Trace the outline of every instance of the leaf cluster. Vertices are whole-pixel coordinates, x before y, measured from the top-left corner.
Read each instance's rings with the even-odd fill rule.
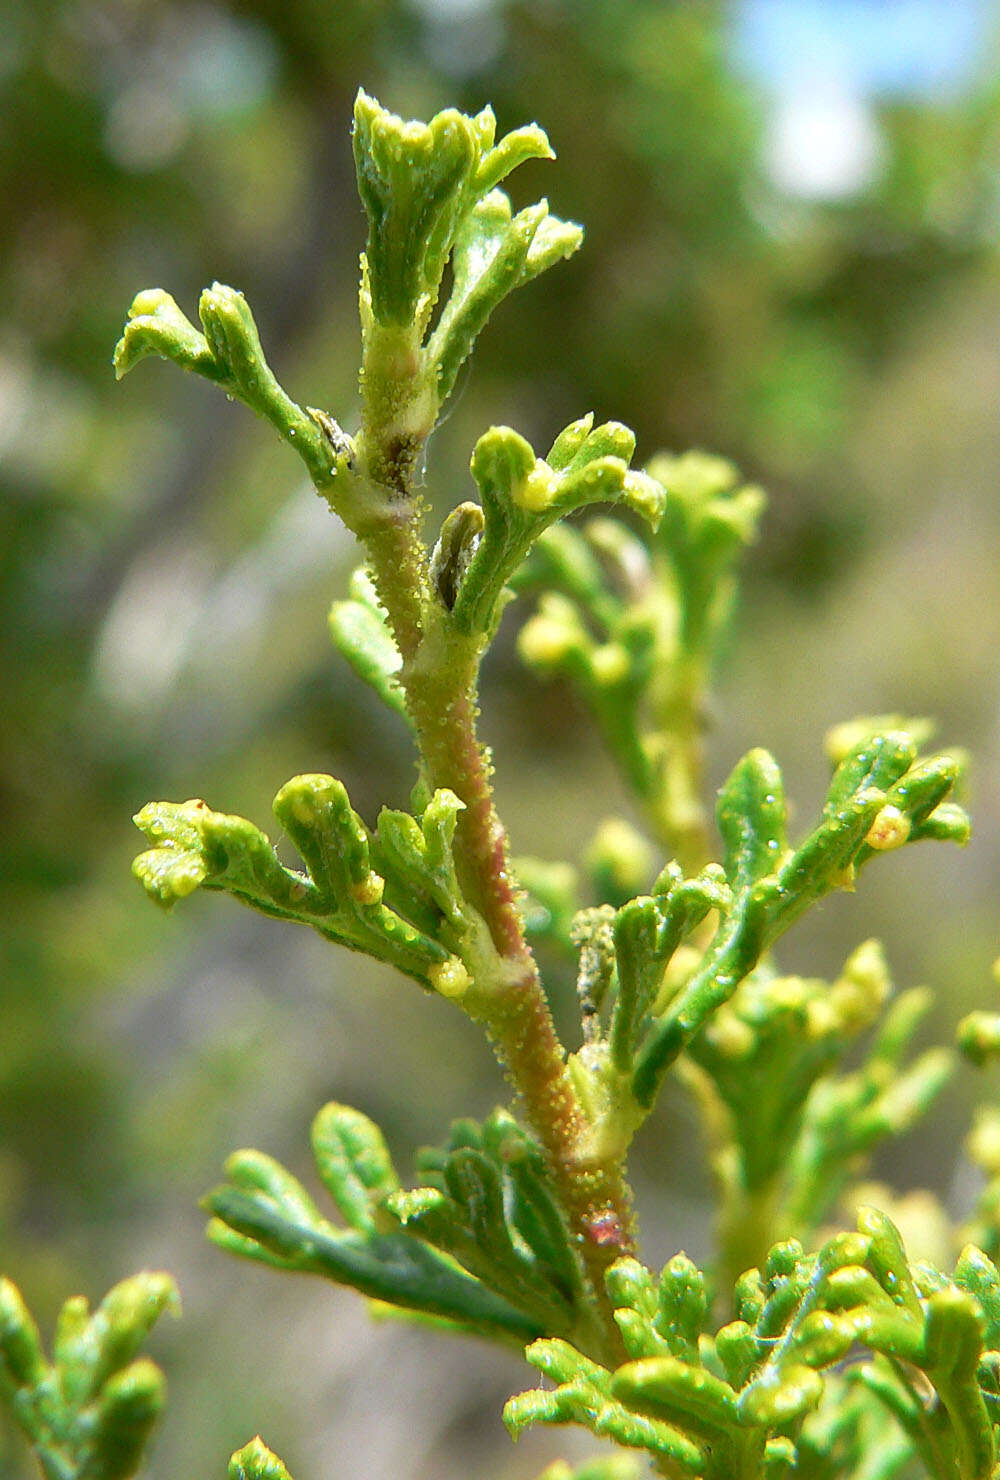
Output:
[[[17,1288],[7,1279],[0,1281],[0,1395],[33,1449],[46,1480],[128,1480],[139,1468],[147,1439],[165,1403],[165,1381],[158,1367],[138,1352],[161,1312],[179,1307],[175,1285],[169,1275],[145,1272],[117,1284],[91,1313],[84,1296],[67,1299],[58,1317],[51,1359],[43,1351],[38,1329]]]
[[[420,1153],[417,1186],[404,1189],[379,1129],[360,1112],[332,1102],[314,1120],[312,1153],[334,1217],[272,1156],[238,1150],[206,1202],[211,1240],[239,1256],[354,1288],[383,1313],[519,1346],[554,1385],[513,1398],[505,1416],[515,1434],[530,1422],[575,1423],[651,1457],[662,1474],[720,1480],[891,1480],[915,1454],[935,1480],[991,1480],[998,1463],[1000,1305],[997,1124],[981,1120],[973,1152],[988,1174],[967,1244],[950,1276],[910,1260],[889,1217],[863,1206],[854,1231],[825,1236],[821,1224],[875,1143],[914,1124],[951,1073],[950,1053],[909,1054],[928,996],[918,989],[894,1000],[879,947],[862,945],[833,984],[782,975],[771,953],[796,918],[835,890],[851,890],[870,859],[918,840],[966,841],[961,754],[920,755],[927,727],[893,717],[853,723],[832,737],[833,774],[816,825],[791,841],[781,769],[764,749],[742,757],[718,793],[719,862],[700,797],[704,688],[733,606],[737,561],[755,534],[763,496],[719,458],[662,456],[638,472],[630,430],[586,415],[563,430],[543,458],[512,428],[490,427],[470,459],[479,500],[458,503],[428,550],[417,483],[420,453],[479,331],[503,296],[577,248],[581,233],[538,204],[516,213],[498,186],[517,165],[552,153],[535,124],[496,140],[492,111],[409,123],[358,94],[353,149],[369,234],[362,264],[361,428],[349,437],[328,412],[297,406],[270,371],[243,295],[217,284],[201,296],[198,330],[161,289],[138,295],[114,357],[119,376],[154,353],[215,382],[274,424],[363,545],[369,562],[329,615],[334,644],[386,704],[409,724],[421,761],[411,812],[385,808],[369,828],[333,776],[299,775],[279,790],[273,811],[303,866],[287,866],[260,828],[195,801],[149,803],[135,819],[150,845],[133,867],[148,894],[166,908],[203,886],[370,956],[458,1004],[485,1027],[522,1098],[527,1130],[507,1110],[454,1124],[447,1144]],[[596,901],[579,910],[573,869],[525,861],[519,903],[475,725],[479,663],[513,591],[543,589],[519,642],[529,666],[568,677],[587,701],[668,862],[624,823],[606,824],[589,857]],[[14,1286],[0,1285],[0,1391],[35,1447],[48,1480],[128,1480],[162,1400],[162,1378],[137,1348],[173,1292],[167,1276],[145,1275],[116,1287],[93,1315],[80,1299],[65,1305],[50,1363]],[[635,1258],[625,1154],[672,1068],[695,1089],[709,1130],[721,1197],[720,1256],[710,1276],[679,1252],[657,1278]],[[567,1055],[558,1041],[525,930],[577,951],[583,1046]],[[283,1464],[258,1439],[232,1456],[230,1480],[289,1480]],[[965,1052],[984,1061],[1000,1042],[995,1019],[978,1014],[959,1030]],[[643,537],[603,516],[577,527],[560,519],[608,503],[622,505],[649,526]],[[624,1480],[635,1468],[621,1456],[584,1467],[575,1480]],[[733,1288],[733,1320],[712,1315]],[[574,1480],[558,1465],[543,1480]]]
[[[768,752],[752,751],[738,764],[719,793],[717,819],[724,846],[723,860],[688,878],[675,862],[660,872],[651,892],[622,904],[612,919],[613,954],[606,953],[598,1016],[589,1023],[587,1050],[577,1058],[578,1073],[590,1079],[595,1104],[603,1090],[612,1098],[605,1119],[623,1121],[623,1094],[636,1122],[649,1112],[668,1069],[685,1054],[707,1075],[742,1139],[741,1175],[750,1188],[780,1167],[798,1128],[811,1090],[879,1004],[879,966],[868,959],[876,982],[846,982],[839,988],[782,984],[768,958],[774,944],[807,907],[836,889],[853,888],[859,870],[877,854],[922,838],[965,840],[969,826],[963,810],[950,799],[962,773],[960,760],[944,754],[919,760],[915,738],[904,731],[887,731],[858,740],[836,766],[818,824],[796,847],[786,836],[786,807],[780,770]],[[881,1126],[906,1124],[908,1105],[926,1105],[947,1072],[950,1060],[937,1054],[919,1061],[909,1077],[897,1078],[900,1060],[925,1003],[924,994],[900,999],[866,1068],[813,1104],[796,1186],[815,1188],[838,1165],[874,1141]],[[866,970],[860,958],[847,970],[856,977]]]
[[[837,1234],[811,1256],[795,1240],[774,1246],[763,1268],[743,1274],[735,1290],[736,1319],[712,1332],[707,1323],[709,1303],[703,1274],[681,1253],[667,1263],[658,1281],[635,1260],[620,1261],[606,1277],[629,1360],[611,1372],[559,1340],[541,1340],[528,1349],[528,1360],[556,1385],[512,1398],[504,1417],[515,1434],[531,1423],[582,1423],[597,1434],[656,1456],[664,1473],[720,1480],[736,1475],[774,1480],[786,1475],[854,1477],[859,1435],[871,1476],[895,1475],[906,1453],[886,1427],[886,1414],[901,1428],[935,1480],[989,1480],[997,1457],[1000,1278],[991,1260],[971,1245],[964,1250],[951,1277],[908,1263],[897,1231],[883,1213],[863,1208],[856,1231]],[[832,1378],[826,1376],[853,1352],[866,1357]],[[876,1434],[885,1447],[867,1448]]]

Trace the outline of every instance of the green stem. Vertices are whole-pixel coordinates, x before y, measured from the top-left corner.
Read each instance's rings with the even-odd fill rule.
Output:
[[[757,1188],[749,1189],[736,1187],[726,1179],[723,1186],[723,1203],[719,1220],[719,1289],[728,1295],[741,1274],[753,1267],[762,1268],[768,1251],[783,1236],[778,1224],[778,1203],[780,1190],[775,1179]]]
[[[641,807],[654,836],[690,877],[697,874],[712,858],[709,815],[704,804],[704,710],[708,665],[701,651],[685,649],[677,629],[677,610],[669,588],[650,580],[642,592],[642,601],[652,620],[655,636],[653,675],[648,691],[648,711],[643,715],[641,701],[620,691],[597,689],[590,699],[605,741]]]
[[[669,666],[667,684],[656,705],[658,728],[662,737],[663,754],[658,776],[659,786],[650,801],[650,809],[662,835],[668,838],[675,857],[689,875],[698,873],[711,858],[708,814],[704,805],[704,725],[702,713],[705,690],[705,665],[697,655],[678,654]]]

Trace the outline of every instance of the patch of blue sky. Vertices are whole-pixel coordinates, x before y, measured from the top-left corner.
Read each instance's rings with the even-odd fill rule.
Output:
[[[997,7],[988,0],[737,0],[732,9],[731,47],[735,64],[770,90],[785,92],[823,77],[858,96],[946,97],[964,90],[995,57],[989,44],[997,21]]]

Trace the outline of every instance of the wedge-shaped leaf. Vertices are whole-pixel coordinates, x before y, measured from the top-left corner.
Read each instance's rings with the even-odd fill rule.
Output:
[[[454,288],[425,349],[436,376],[439,399],[443,402],[452,390],[459,368],[471,352],[476,338],[499,302],[514,290],[560,259],[570,256],[582,244],[582,228],[549,215],[546,200],[512,215],[510,201],[504,192],[495,189],[478,202],[462,223],[456,237],[452,262]]]
[[[212,1215],[208,1235],[220,1247],[278,1268],[318,1274],[389,1305],[451,1319],[486,1335],[525,1341],[538,1324],[456,1266],[454,1261],[406,1234],[384,1234],[339,1230],[322,1217],[300,1184],[270,1158],[256,1152],[238,1152],[226,1162],[230,1181],[209,1194],[203,1205]]]
[[[895,998],[879,1025],[878,1013],[891,989],[882,952],[875,942],[868,942],[852,954],[836,982],[776,975],[768,966],[751,974],[690,1045],[689,1055],[699,1069],[695,1081],[716,1131],[716,1153],[724,1170],[724,1212],[720,1230],[728,1267],[737,1268],[761,1257],[757,1245],[745,1243],[749,1207],[755,1198],[768,1198],[774,1224],[806,1239],[827,1220],[847,1185],[863,1174],[865,1162],[880,1142],[908,1131],[925,1113],[953,1073],[953,1057],[947,1050],[932,1049],[907,1062],[911,1040],[930,1004],[930,994],[921,988]],[[858,1064],[857,1035],[875,1025],[876,1034]],[[837,1070],[850,1055],[857,1067]]]
[[[591,417],[576,425],[580,435],[564,433],[555,445],[558,466],[537,458],[525,439],[509,428],[494,427],[478,441],[470,464],[481,495],[484,518],[483,534],[455,601],[454,618],[461,630],[488,632],[495,621],[499,601],[507,583],[541,532],[561,515],[594,502],[624,502],[655,524],[662,508],[663,488],[645,475],[628,469],[634,445],[633,434],[616,422],[593,428]]]
[[[359,1290],[394,1314],[407,1313],[434,1324],[452,1323],[491,1337],[528,1339],[542,1329],[571,1330],[586,1313],[586,1293],[579,1261],[546,1178],[540,1150],[507,1112],[497,1111],[482,1125],[470,1120],[454,1123],[449,1146],[421,1154],[426,1186],[403,1192],[379,1130],[361,1113],[334,1103],[322,1109],[313,1126],[313,1149],[320,1176],[349,1229],[329,1224],[301,1183],[270,1157],[254,1151],[237,1152],[227,1163],[228,1185],[215,1189],[204,1205],[215,1215],[208,1231],[215,1242],[228,1250],[278,1268],[314,1271]]]
[[[531,1255],[536,1270],[553,1286],[562,1302],[585,1297],[581,1266],[550,1183],[541,1149],[508,1111],[498,1108],[480,1124],[465,1117],[453,1122],[448,1147],[424,1147],[417,1159],[425,1182],[448,1196],[453,1185],[452,1161],[473,1152],[489,1158],[499,1177],[504,1215],[514,1247]]]
[[[329,419],[300,408],[282,388],[265,360],[255,320],[241,292],[217,282],[203,292],[199,304],[202,332],[195,328],[170,295],[160,289],[145,289],[134,298],[123,334],[114,352],[114,367],[119,380],[144,357],[152,355],[167,359],[214,382],[270,422],[303,459],[318,488],[326,488],[336,476],[338,459],[349,451],[349,439],[332,443],[326,425]]]
[[[615,919],[614,934],[618,976],[618,994],[610,1035],[613,1059],[622,1071],[630,1070],[641,1023],[654,1006],[667,965],[684,938],[714,909],[728,910],[733,899],[717,866],[709,866],[697,879],[677,878],[671,881],[665,894],[635,899],[618,911]]]
[[[838,1197],[849,1176],[856,1178],[861,1161],[883,1140],[903,1134],[921,1119],[952,1076],[955,1061],[949,1050],[930,1048],[908,1065],[904,1060],[912,1039],[930,1004],[930,994],[920,988],[903,994],[892,1003],[866,1060],[852,1072],[819,1080],[808,1099],[796,1143],[787,1155],[789,1196],[785,1215],[792,1225],[806,1231],[818,1226]]]
[[[379,323],[408,326],[426,302],[432,307],[457,228],[470,205],[482,149],[482,138],[475,121],[452,108],[436,115],[428,124],[408,122],[386,110],[362,91],[357,96],[354,112],[354,152],[359,192],[370,223],[366,251],[372,312]]]
[[[766,499],[760,488],[741,484],[737,469],[727,460],[692,451],[677,457],[660,454],[649,464],[648,471],[666,491],[663,518],[656,544],[665,556],[673,576],[679,607],[679,643],[685,653],[709,656],[731,609],[736,562],[742,550],[754,540]]]
[[[388,1207],[398,1216],[407,1232],[445,1251],[488,1286],[502,1292],[518,1307],[533,1314],[537,1322],[547,1328],[566,1329],[572,1320],[567,1295],[560,1292],[529,1252],[516,1247],[504,1210],[502,1179],[492,1159],[470,1147],[451,1154],[445,1169],[446,1194],[427,1187],[392,1199]]]
[[[765,948],[769,919],[778,896],[774,881],[764,879],[736,899],[722,921],[700,967],[674,997],[662,1015],[653,1021],[636,1055],[631,1089],[640,1105],[651,1105],[667,1067],[755,966]]]
[[[473,1275],[533,1316],[550,1331],[568,1332],[585,1312],[586,1293],[579,1257],[571,1243],[564,1220],[551,1190],[539,1149],[506,1112],[497,1111],[482,1124],[464,1120],[453,1123],[449,1147],[425,1149],[418,1158],[425,1185],[390,1197],[385,1208],[406,1232],[445,1252]]]
[[[888,845],[875,835],[890,811],[891,825],[903,828],[898,842],[906,842],[921,819],[931,815],[959,779],[961,766],[954,758],[936,757],[931,764],[915,765],[915,741],[903,732],[866,738],[837,765],[817,828],[793,851],[784,848],[784,808],[777,769],[765,752],[754,752],[738,765],[721,792],[719,815],[735,897],[700,965],[648,1033],[636,1059],[632,1090],[640,1104],[650,1105],[664,1071],[758,963],[762,954],[805,909],[832,889],[852,886],[857,867]],[[777,866],[762,872],[771,856]]]
[[[144,1273],[123,1281],[112,1289],[92,1314],[83,1296],[67,1300],[59,1317],[51,1364],[43,1354],[38,1330],[15,1286],[8,1280],[0,1280],[0,1396],[31,1445],[47,1480],[128,1480],[140,1467],[150,1433],[165,1403],[165,1383],[160,1369],[137,1353],[163,1310],[177,1308],[177,1293],[173,1281],[166,1274]]]
[[[536,124],[521,128],[494,144],[495,119],[490,108],[471,118],[449,108],[426,123],[402,120],[360,91],[355,104],[354,150],[359,189],[369,222],[366,283],[363,291],[377,324],[405,329],[414,323],[421,335],[437,298],[448,257],[455,251],[456,296],[465,302],[451,317],[455,329],[464,312],[466,330],[479,312],[481,321],[504,293],[534,274],[526,256],[539,222],[519,224],[514,234],[527,240],[497,242],[494,235],[468,226],[469,217],[515,167],[529,159],[554,157],[544,132]],[[470,308],[478,277],[479,297],[493,300],[484,308]],[[482,263],[468,261],[478,245]],[[545,206],[529,208],[544,218]]]

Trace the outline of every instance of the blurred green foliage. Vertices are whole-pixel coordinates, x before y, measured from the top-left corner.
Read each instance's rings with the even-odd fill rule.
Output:
[[[857,907],[852,929],[881,934],[900,981],[928,972],[957,1015],[979,999],[995,940],[1000,754],[993,714],[1000,630],[993,557],[1000,528],[991,470],[1000,446],[996,422],[1000,100],[995,64],[954,97],[878,103],[884,162],[872,183],[849,198],[818,203],[781,195],[763,166],[769,102],[730,62],[728,7],[703,1],[592,0],[450,5],[411,0],[4,0],[0,35],[0,581],[0,880],[3,890],[0,1158],[0,1236],[31,1305],[51,1319],[57,1294],[84,1269],[91,1295],[135,1262],[135,1245],[184,1274],[169,1238],[197,1240],[198,1214],[177,1221],[233,1138],[290,1145],[322,1092],[363,1103],[407,1144],[435,1137],[470,1083],[491,1108],[486,1062],[456,1028],[455,1081],[433,1105],[419,1092],[418,1048],[369,1082],[361,1060],[378,1054],[382,981],[366,967],[369,1008],[348,1007],[310,952],[261,945],[253,925],[200,915],[200,937],[150,918],[129,879],[130,815],[150,793],[184,796],[225,776],[227,806],[259,813],[284,775],[335,766],[363,814],[378,800],[404,801],[412,778],[400,737],[325,643],[323,613],[344,588],[351,547],[264,429],[165,371],[114,386],[109,364],[123,305],[140,282],[166,282],[189,313],[213,276],[238,285],[253,300],[269,357],[294,396],[319,397],[349,426],[354,412],[356,259],[364,238],[345,135],[359,82],[405,114],[492,103],[503,129],[539,117],[561,157],[558,211],[588,228],[583,252],[489,328],[450,421],[433,444],[427,491],[468,489],[467,456],[487,421],[509,419],[541,443],[583,407],[630,420],[643,457],[702,444],[730,456],[773,493],[714,739],[713,776],[751,743],[790,754],[789,787],[807,809],[820,778],[806,766],[824,727],[847,712],[929,711],[978,754],[977,842],[960,861],[919,860]],[[502,649],[485,696],[487,734],[498,744],[500,799],[519,851],[572,852],[594,834],[613,784],[566,691],[532,691]],[[192,1356],[187,1399],[158,1452],[159,1473],[189,1470],[209,1452]],[[252,1363],[237,1361],[216,1405],[220,1453],[263,1417],[241,1385]],[[953,1103],[918,1171],[943,1161],[963,1113]],[[665,1223],[663,1257],[698,1228],[681,1201]],[[960,925],[925,904],[931,881],[942,899],[975,901]],[[461,1443],[434,1433],[422,1438],[440,1475]],[[814,931],[809,973],[835,965],[841,949]],[[455,1398],[454,1428],[464,1444],[479,1422],[470,1399]],[[526,165],[514,204],[546,187],[538,166]],[[274,1432],[277,1448],[305,1475],[308,1451]],[[559,784],[562,808],[540,826],[538,800]],[[925,611],[939,632],[932,663],[918,634]],[[839,658],[826,663],[824,632],[837,623]]]

